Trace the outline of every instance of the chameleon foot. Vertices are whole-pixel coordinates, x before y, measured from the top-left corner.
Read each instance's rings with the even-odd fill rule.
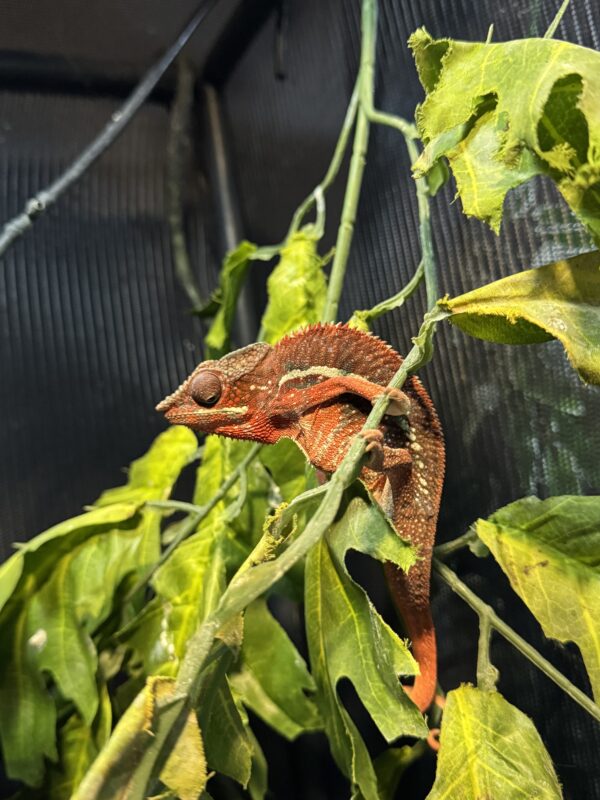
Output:
[[[369,458],[367,464],[370,468],[378,471],[382,469],[384,461],[383,441],[384,437],[382,432],[378,429],[368,429],[359,434],[367,443],[365,452],[369,454]]]
[[[429,747],[435,752],[439,751],[440,744],[439,740],[440,732],[440,728],[433,728],[429,730],[429,734],[426,740]]]
[[[386,414],[392,416],[407,416],[410,412],[411,406],[411,402],[408,396],[399,389],[387,386],[383,391],[383,394],[391,398],[387,409]]]

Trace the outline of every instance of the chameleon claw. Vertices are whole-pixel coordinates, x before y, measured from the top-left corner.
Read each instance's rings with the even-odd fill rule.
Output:
[[[382,470],[384,459],[383,443],[384,437],[382,432],[378,429],[367,429],[358,435],[368,443],[364,452],[369,453],[368,466],[375,470]]]
[[[407,416],[410,412],[411,406],[411,402],[408,396],[400,390],[396,388],[387,386],[382,393],[390,398],[390,402],[387,409],[386,414],[392,416]]]

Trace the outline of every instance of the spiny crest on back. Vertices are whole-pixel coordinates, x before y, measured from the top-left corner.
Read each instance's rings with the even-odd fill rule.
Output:
[[[317,323],[294,332],[281,339],[275,346],[276,352],[287,368],[315,365],[330,365],[353,373],[376,377],[391,377],[401,363],[401,357],[391,346],[375,335],[352,328],[343,323]]]

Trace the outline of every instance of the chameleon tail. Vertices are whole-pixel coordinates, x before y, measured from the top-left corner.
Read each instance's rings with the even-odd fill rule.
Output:
[[[430,706],[435,696],[437,683],[437,659],[435,631],[431,615],[428,596],[429,592],[429,565],[423,562],[418,562],[406,574],[390,563],[385,565],[386,578],[395,604],[403,620],[407,635],[412,642],[412,650],[414,658],[419,664],[420,674],[416,676],[412,687],[405,687],[410,697],[422,713]]]

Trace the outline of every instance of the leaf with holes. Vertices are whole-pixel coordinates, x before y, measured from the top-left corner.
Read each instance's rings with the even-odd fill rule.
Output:
[[[516,501],[497,511],[486,520],[479,520],[476,527],[478,535],[490,550],[508,577],[512,586],[539,621],[546,635],[562,642],[573,641],[580,647],[596,700],[600,701],[600,497],[563,496],[541,500],[531,497]]]
[[[571,43],[549,39],[526,39],[495,44],[433,39],[423,28],[416,31],[409,40],[427,97],[415,115],[425,148],[414,168],[416,176],[428,174],[443,157],[447,158],[453,171],[465,213],[486,220],[496,232],[501,224],[503,202],[508,191],[536,175],[547,175],[552,179],[567,202],[596,238],[600,238],[600,53]]]
[[[439,301],[439,306],[451,314],[450,321],[467,333],[482,339],[505,344],[526,344],[544,342],[556,337],[562,343],[573,366],[584,380],[596,384],[600,384],[600,252],[594,251],[566,260],[558,261],[533,270],[517,273],[454,298]]]
[[[435,783],[426,800],[478,800],[502,798],[502,800],[561,800],[562,794],[549,756],[536,729],[529,718],[505,700],[499,693],[483,691],[470,686],[463,686],[448,693],[443,719]]]
[[[305,598],[307,633],[311,666],[317,689],[316,697],[333,755],[338,765],[365,798],[378,798],[375,773],[362,739],[337,696],[337,683],[347,677],[384,737],[389,741],[404,735],[422,737],[427,735],[427,728],[421,716],[404,691],[397,676],[415,674],[416,665],[406,646],[382,619],[372,605],[363,589],[350,578],[345,565],[346,552],[351,548],[383,561],[391,561],[406,570],[415,560],[414,550],[398,536],[378,507],[366,501],[362,493],[349,500],[340,519],[331,528],[326,539],[319,542],[307,556]]]

